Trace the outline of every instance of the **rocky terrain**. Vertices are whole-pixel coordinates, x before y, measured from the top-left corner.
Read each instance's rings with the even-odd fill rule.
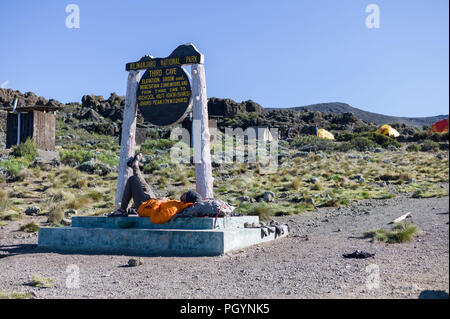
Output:
[[[333,102],[335,103],[323,103],[305,106],[287,108],[292,110],[301,111],[307,110],[313,112],[322,112],[338,114],[347,113],[351,113],[361,120],[370,123],[381,125],[389,123],[399,123],[408,126],[420,127],[429,126],[436,122],[449,117],[449,115],[442,115],[426,117],[398,117],[385,115],[366,111],[351,106],[345,103]]]
[[[284,109],[267,109],[251,100],[238,103],[230,99],[223,99],[212,97],[208,99],[209,115],[218,116],[218,128],[223,131],[225,127],[240,127],[244,129],[254,126],[260,126],[277,127],[282,133],[280,138],[291,138],[304,134],[312,134],[315,126],[331,131],[337,137],[344,132],[353,132],[374,131],[381,124],[390,124],[401,133],[403,139],[414,140],[413,136],[418,134],[423,126],[429,126],[439,120],[448,116],[443,115],[424,118],[404,118],[388,116],[367,112],[342,103],[328,103],[309,106]],[[106,99],[101,96],[91,95],[86,95],[81,98],[81,103],[75,102],[64,104],[55,100],[37,96],[31,92],[22,93],[11,89],[0,89],[0,130],[4,136],[6,113],[1,111],[12,107],[15,98],[18,98],[18,107],[34,105],[57,107],[64,106],[63,110],[57,113],[58,119],[74,129],[81,129],[105,135],[119,136],[123,114],[123,108],[126,98],[113,93]],[[169,129],[145,124],[141,115],[138,111],[138,126],[147,129],[148,136],[168,138]]]
[[[218,119],[218,128],[263,126],[278,127],[281,135],[277,151],[278,166],[275,173],[266,173],[261,163],[228,163],[221,161],[222,144],[220,140],[211,144],[215,196],[232,204],[242,215],[258,215],[262,221],[274,219],[289,224],[292,233],[288,238],[213,258],[143,258],[143,264],[136,267],[126,267],[130,256],[64,255],[41,251],[36,247],[38,227],[58,227],[71,225],[71,215],[94,216],[113,211],[120,148],[119,143],[124,98],[113,93],[108,98],[92,95],[82,96],[81,101],[63,105],[57,101],[18,91],[0,89],[0,130],[4,133],[4,116],[16,97],[20,106],[33,104],[64,109],[57,112],[56,129],[56,150],[59,157],[51,161],[40,158],[32,142],[10,149],[0,149],[0,267],[5,270],[0,275],[0,297],[74,298],[117,297],[142,298],[246,298],[250,297],[275,298],[417,298],[426,290],[437,290],[440,295],[448,293],[448,226],[449,134],[428,134],[427,128],[391,123],[402,135],[397,139],[374,133],[378,125],[361,119],[355,113],[323,112],[304,110],[266,110],[254,101],[236,102],[229,99],[209,98],[210,113],[222,112],[224,116]],[[195,188],[194,164],[173,162],[169,151],[176,141],[168,140],[169,128],[153,127],[144,123],[139,116],[137,126],[145,132],[139,148],[144,154],[141,167],[148,182],[159,196],[178,198],[184,191]],[[393,244],[373,243],[361,238],[363,232],[386,227],[387,222],[409,211],[420,230],[411,241]],[[76,264],[81,272],[82,288],[72,291],[65,286],[66,266]],[[373,263],[379,266],[381,283],[380,289],[368,289],[365,285],[367,274],[365,267]],[[366,260],[346,260],[341,255],[359,249],[376,253],[375,258]],[[324,140],[311,135],[315,126],[329,130],[336,136],[336,140]],[[54,280],[52,288],[35,288],[33,275]]]
[[[142,264],[135,267],[128,266],[129,256],[59,254],[42,251],[37,246],[37,237],[35,233],[30,234],[17,231],[19,224],[15,222],[0,228],[0,292],[33,298],[180,298],[184,299],[233,298],[237,299],[262,298],[448,298],[449,286],[449,198],[412,199],[406,195],[393,199],[360,201],[343,208],[322,208],[316,211],[292,216],[276,217],[278,221],[289,224],[290,233],[289,237],[215,257],[141,257]],[[420,227],[420,232],[413,242],[401,244],[386,244],[374,243],[361,238],[363,232],[376,227],[386,227],[388,223],[406,212],[411,212],[413,221]],[[345,259],[342,255],[358,249],[375,254],[374,258],[362,259]],[[31,284],[32,275],[53,280],[50,288],[36,287]],[[72,288],[67,282],[74,264],[79,272],[79,288]]]

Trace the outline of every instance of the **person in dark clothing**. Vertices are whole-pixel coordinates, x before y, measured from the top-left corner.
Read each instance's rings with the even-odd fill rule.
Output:
[[[143,155],[140,151],[134,158],[130,159],[127,165],[133,169],[133,174],[127,181],[123,193],[119,208],[107,216],[111,217],[120,216],[128,216],[127,208],[131,199],[133,199],[135,209],[138,210],[141,205],[151,199],[156,199],[155,193],[145,180],[139,166],[139,162]],[[191,189],[190,191],[186,192],[181,196],[180,200],[185,203],[194,203],[202,200],[201,195]],[[168,200],[167,198],[163,198],[160,200]]]

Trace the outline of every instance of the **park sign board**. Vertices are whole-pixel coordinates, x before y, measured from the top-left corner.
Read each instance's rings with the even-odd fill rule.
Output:
[[[186,72],[179,66],[152,69],[147,69],[141,79],[138,86],[137,93],[137,101],[139,109],[145,120],[155,125],[164,126],[174,124],[182,121],[190,110],[191,98],[192,95],[190,83]]]
[[[203,64],[204,56],[197,50],[193,44],[187,44],[178,46],[167,58],[154,58],[148,55],[143,57],[138,61],[129,63],[126,64],[126,71],[151,69],[156,68],[165,67],[186,65],[193,64]]]
[[[138,85],[136,98],[139,109],[145,121],[158,126],[165,126],[175,124],[181,122],[186,116],[190,110],[191,106],[192,98],[191,86],[187,75],[185,71],[181,66],[187,64],[197,64],[203,61],[203,55],[191,44],[186,45],[182,45],[175,49],[169,57],[165,58],[154,58],[147,56],[143,57],[140,61],[126,64],[126,69],[130,71],[146,70],[141,79]]]

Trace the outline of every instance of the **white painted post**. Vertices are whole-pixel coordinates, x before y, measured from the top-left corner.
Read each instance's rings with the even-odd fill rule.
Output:
[[[213,198],[213,181],[211,164],[210,145],[210,136],[208,118],[208,116],[205,70],[203,64],[195,64],[191,66],[192,80],[193,112],[193,120],[194,152],[194,157],[196,180],[196,191],[204,198]]]
[[[21,114],[20,112],[16,110],[18,101],[17,97],[14,101],[12,112],[15,113],[17,113],[17,143],[15,144],[19,145],[20,143],[21,124]]]
[[[116,208],[119,207],[122,197],[124,188],[127,180],[132,174],[131,168],[127,167],[127,161],[134,155],[135,147],[136,117],[137,111],[136,95],[137,91],[137,87],[140,80],[140,75],[139,71],[129,71],[128,77],[124,111],[124,116],[122,126],[120,154],[120,160],[118,170],[117,189],[115,203]]]

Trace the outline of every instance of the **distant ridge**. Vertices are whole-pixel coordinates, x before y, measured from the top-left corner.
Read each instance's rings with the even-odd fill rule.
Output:
[[[324,103],[288,108],[282,108],[284,109],[297,110],[295,111],[307,110],[315,112],[325,112],[338,114],[341,113],[352,113],[361,120],[372,123],[381,124],[385,124],[400,123],[409,126],[421,127],[425,125],[431,126],[434,123],[438,121],[449,117],[449,115],[441,115],[426,117],[401,117],[391,116],[365,111],[351,106],[345,103],[335,102],[328,103]],[[266,108],[268,111],[277,109],[275,108]]]

